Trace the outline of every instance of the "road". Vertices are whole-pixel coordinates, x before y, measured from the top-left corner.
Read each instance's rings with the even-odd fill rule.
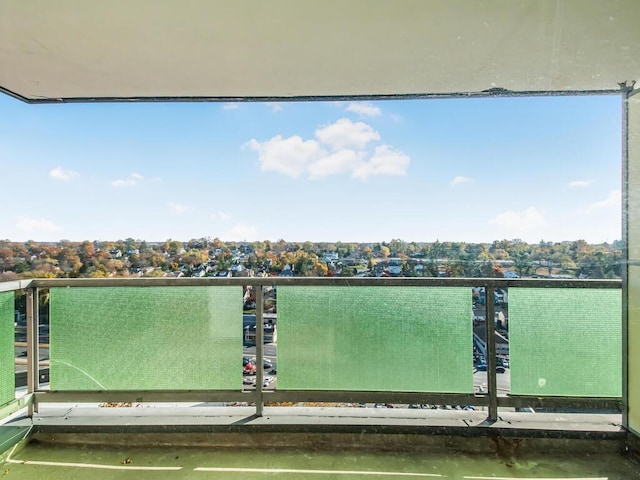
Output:
[[[497,386],[499,395],[504,396],[508,394],[510,389],[510,370],[507,368],[505,373],[497,373]],[[488,383],[487,378],[487,372],[477,372],[473,374],[474,382],[474,387],[476,391],[482,393],[482,391],[486,392]]]

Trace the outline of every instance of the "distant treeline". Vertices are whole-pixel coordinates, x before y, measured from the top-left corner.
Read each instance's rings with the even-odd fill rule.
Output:
[[[520,240],[497,240],[491,243],[444,242],[418,243],[395,239],[388,242],[369,243],[260,241],[254,242],[224,242],[217,238],[203,238],[186,241],[149,242],[130,238],[125,240],[107,241],[12,242],[0,239],[0,281],[29,278],[120,277],[135,276],[207,276],[264,274],[275,275],[285,272],[298,276],[317,276],[386,275],[388,262],[391,257],[403,276],[433,276],[466,277],[504,276],[506,271],[519,276],[562,276],[580,278],[620,278],[624,261],[621,242],[590,244],[583,240],[529,244]]]

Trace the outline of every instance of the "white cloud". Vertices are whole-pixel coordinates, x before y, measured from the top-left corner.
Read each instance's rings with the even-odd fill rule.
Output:
[[[534,230],[546,224],[544,216],[536,207],[530,207],[525,210],[519,212],[513,211],[509,211],[501,213],[487,223],[509,230],[521,232]]]
[[[317,141],[313,140],[304,141],[300,136],[294,136],[283,139],[281,135],[277,135],[269,140],[261,143],[254,139],[250,140],[245,146],[259,153],[259,159],[262,171],[274,171],[296,178],[306,171],[308,164],[323,156],[323,151]]]
[[[321,143],[329,146],[334,150],[340,150],[349,148],[364,149],[368,143],[374,140],[380,140],[380,134],[369,125],[363,122],[353,122],[347,118],[342,118],[332,124],[320,128],[315,131],[315,135]]]
[[[355,113],[361,116],[374,117],[381,115],[381,109],[373,105],[369,102],[350,102],[344,111]]]
[[[59,166],[50,171],[50,176],[55,179],[60,180],[70,180],[78,177],[81,175],[77,172],[72,170],[64,170]]]
[[[365,180],[370,176],[377,175],[392,175],[396,176],[405,175],[410,162],[410,158],[402,152],[394,149],[386,144],[376,147],[374,155],[367,161],[361,163],[353,172],[353,177]]]
[[[224,212],[219,211],[215,213],[213,213],[211,214],[211,218],[215,220],[219,220],[217,219],[224,220],[228,220],[230,217],[230,215]]]
[[[567,185],[572,188],[577,188],[575,187],[582,188],[587,187],[591,185],[593,181],[579,180],[574,180],[576,181],[572,181]]]
[[[274,112],[278,112],[282,111],[283,108],[281,104],[277,102],[268,102],[264,104]]]
[[[355,178],[365,179],[374,175],[405,175],[410,161],[407,155],[387,145],[378,145],[372,155],[365,148],[369,142],[380,139],[380,135],[371,126],[361,122],[353,122],[345,117],[333,123],[317,129],[315,133],[318,140],[305,140],[298,135],[285,138],[279,135],[261,143],[254,138],[242,146],[257,151],[262,171],[275,171],[296,178],[304,174],[313,179],[338,174],[350,174]]]
[[[235,102],[231,102],[229,103],[225,103],[222,108],[224,109],[222,110],[234,110],[239,108],[239,103]]]
[[[601,201],[596,202],[590,205],[588,212],[589,214],[595,210],[609,208],[613,207],[617,208],[621,208],[621,203],[622,199],[620,190],[614,190],[609,193],[607,198]]]
[[[353,171],[358,166],[360,154],[352,150],[344,149],[323,157],[312,163],[307,168],[309,176],[312,178],[319,178],[330,175],[349,172]]]
[[[132,173],[128,178],[115,180],[111,183],[115,187],[131,187],[137,185],[138,181],[143,179],[143,176],[136,173]]]
[[[27,217],[20,217],[16,225],[18,229],[27,232],[54,232],[62,230],[62,228],[54,223],[53,221],[45,219],[38,219]]]
[[[236,224],[228,231],[221,236],[222,239],[226,241],[248,241],[257,239],[257,229],[256,227],[244,224]]]
[[[463,176],[455,176],[451,183],[451,186],[455,186],[467,183],[472,183],[474,180],[471,178]]]
[[[174,202],[167,202],[167,206],[169,210],[175,213],[182,213],[188,210],[189,210],[190,207],[186,205],[179,204]]]

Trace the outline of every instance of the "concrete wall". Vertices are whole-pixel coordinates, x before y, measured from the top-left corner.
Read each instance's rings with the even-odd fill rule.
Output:
[[[628,225],[629,255],[630,265],[628,271],[628,397],[628,426],[634,432],[640,436],[640,94],[637,94],[629,99],[628,186]]]

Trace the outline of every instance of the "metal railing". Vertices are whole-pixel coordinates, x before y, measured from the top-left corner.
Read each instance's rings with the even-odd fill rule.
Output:
[[[261,416],[265,402],[407,403],[449,405],[472,405],[487,408],[488,420],[495,421],[498,417],[498,409],[504,407],[599,409],[624,411],[624,399],[620,397],[578,397],[514,395],[498,396],[495,330],[494,292],[496,288],[567,288],[590,289],[621,289],[622,285],[618,280],[499,279],[489,278],[370,278],[250,277],[246,278],[178,278],[94,279],[38,279],[0,284],[0,291],[19,291],[27,294],[27,400],[30,416],[39,403],[58,402],[245,402],[256,405],[256,415]],[[263,326],[263,289],[267,287],[290,286],[386,287],[391,288],[402,286],[431,287],[481,287],[485,289],[485,330],[487,354],[487,391],[480,393],[448,393],[342,390],[267,390],[263,387],[264,371],[263,328],[256,328],[256,388],[248,390],[204,390],[48,391],[41,388],[39,378],[38,295],[42,289],[65,287],[71,288],[80,287],[102,288],[119,287],[163,287],[168,286],[251,286],[256,291],[256,326]],[[24,407],[25,401],[21,400],[20,406]]]

